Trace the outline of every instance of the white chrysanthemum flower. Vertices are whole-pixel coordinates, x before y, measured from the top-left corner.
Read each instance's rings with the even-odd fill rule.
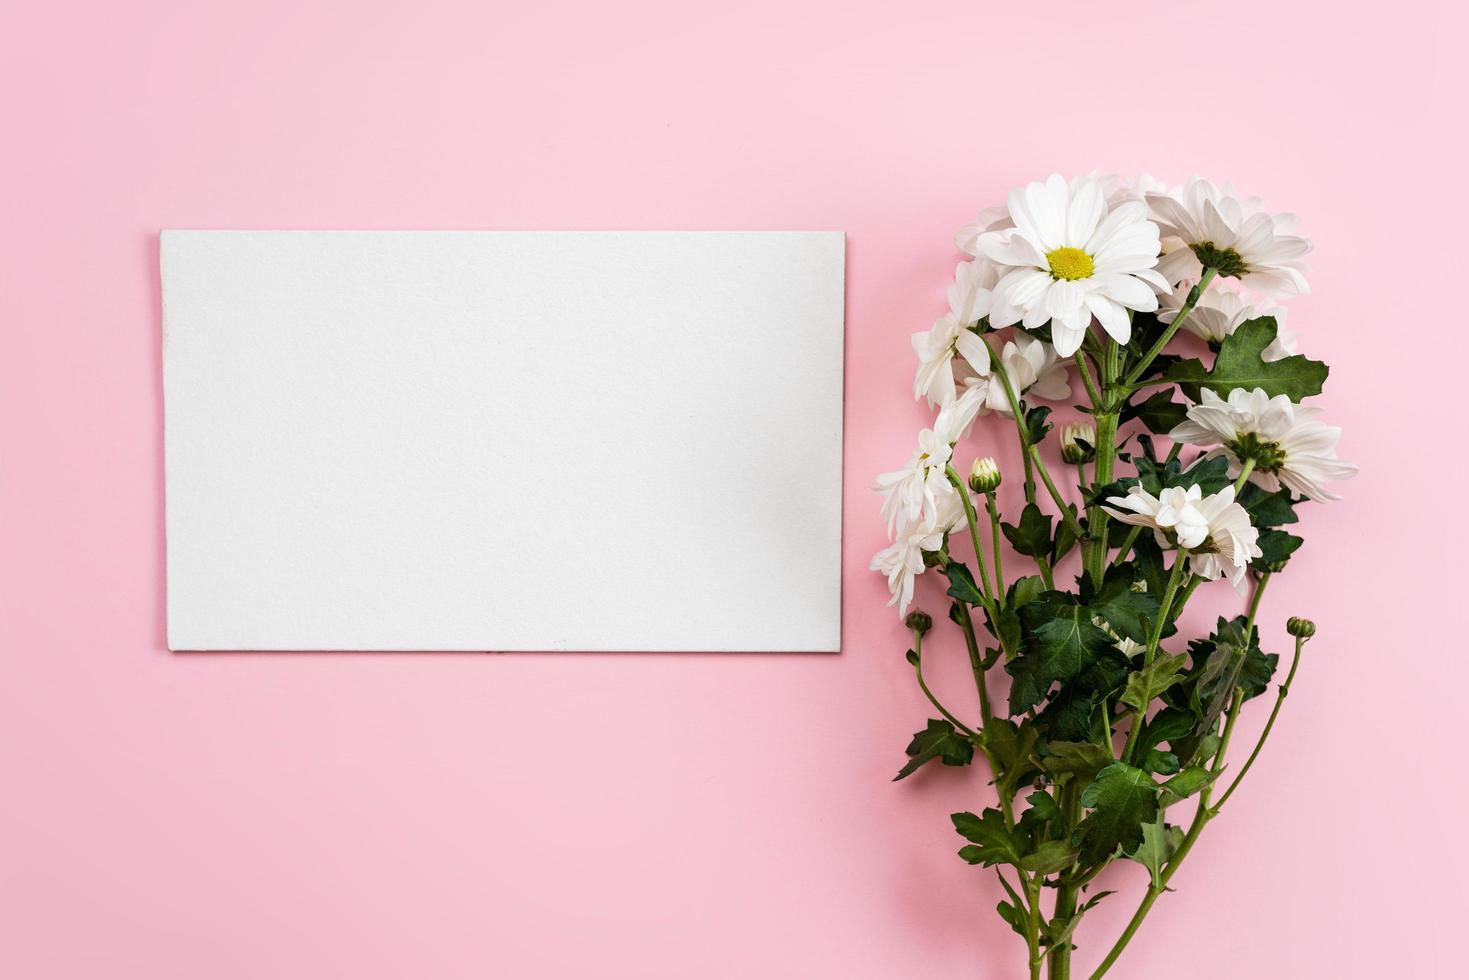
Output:
[[[1049,400],[1063,400],[1072,396],[1068,369],[1065,362],[1060,361],[1053,346],[1018,332],[1014,340],[1006,342],[999,356],[1015,392],[1017,400],[1027,394]],[[1011,403],[997,372],[977,374],[965,374],[963,381],[965,390],[959,399],[973,398],[978,401],[977,411],[981,413],[992,411],[1008,417],[1013,415]]]
[[[958,264],[954,281],[948,289],[949,313],[938,319],[928,331],[916,333],[912,336],[912,344],[919,361],[914,388],[915,398],[926,397],[930,405],[946,405],[955,398],[954,359],[956,352],[977,371],[987,372],[990,364],[988,347],[968,328],[989,313],[992,289],[999,277],[999,272],[990,262],[981,259]]]
[[[1109,210],[1103,185],[1092,177],[1070,183],[1054,173],[1045,183],[1034,182],[1009,194],[1008,212],[1016,227],[986,232],[978,236],[978,252],[1003,265],[1014,267],[994,287],[990,323],[998,328],[1019,322],[1028,329],[1049,323],[1057,354],[1069,358],[1078,348],[1094,315],[1111,337],[1125,343],[1132,333],[1128,310],[1150,312],[1158,308],[1154,288],[1168,288],[1155,270],[1160,244],[1158,227],[1148,218],[1147,208],[1129,201]]]
[[[942,548],[944,537],[964,516],[962,504],[956,491],[947,483],[949,492],[940,498],[932,519],[905,527],[896,540],[873,557],[869,567],[885,575],[892,596],[888,605],[897,605],[900,617],[905,615],[912,599],[916,577],[925,570],[923,553],[935,551]]]
[[[1108,497],[1108,503],[1125,510],[1106,508],[1110,514],[1124,523],[1151,528],[1157,533],[1160,545],[1169,545],[1167,535],[1171,532],[1180,547],[1187,549],[1199,546],[1208,536],[1208,519],[1199,507],[1202,499],[1202,489],[1196,485],[1188,488],[1175,487],[1163,489],[1157,498],[1139,486],[1132,487],[1126,497]]]
[[[1173,441],[1214,448],[1208,455],[1225,455],[1230,461],[1229,473],[1234,477],[1241,471],[1243,459],[1254,459],[1255,465],[1248,479],[1268,491],[1278,491],[1283,485],[1293,493],[1318,501],[1339,500],[1338,495],[1324,488],[1325,483],[1354,476],[1358,468],[1337,458],[1336,447],[1342,430],[1317,421],[1320,409],[1295,404],[1285,395],[1270,396],[1262,389],[1233,389],[1226,400],[1207,388],[1201,392],[1201,403],[1188,408],[1188,418],[1168,434]]]
[[[1236,290],[1211,287],[1205,291],[1184,322],[1184,328],[1216,348],[1224,339],[1233,334],[1242,322],[1261,317],[1273,317],[1277,324],[1277,337],[1260,355],[1265,362],[1274,362],[1297,353],[1295,334],[1284,330],[1287,310],[1266,300],[1250,301]],[[1193,285],[1192,281],[1184,281],[1163,299],[1157,317],[1164,324],[1172,323],[1184,305]]]
[[[1308,291],[1301,259],[1312,248],[1308,239],[1294,234],[1296,219],[1292,214],[1268,214],[1259,198],[1238,198],[1229,186],[1221,188],[1201,177],[1193,177],[1180,187],[1167,192],[1148,193],[1145,197],[1164,238],[1164,256],[1158,267],[1170,283],[1201,278],[1204,267],[1216,268],[1221,276],[1236,278],[1252,289],[1273,296],[1302,294]]]
[[[984,233],[1013,227],[1013,223],[1005,207],[988,207],[980,211],[976,219],[962,227],[955,235],[955,246],[962,252],[971,256],[979,256],[978,237]]]
[[[944,472],[951,457],[952,447],[946,434],[937,433],[932,429],[924,429],[919,434],[917,447],[907,466],[902,469],[879,474],[873,488],[884,497],[881,513],[886,521],[890,537],[898,527],[907,527],[933,521],[939,510],[938,502],[951,487]]]
[[[1237,589],[1241,584],[1250,560],[1262,554],[1257,542],[1258,530],[1251,524],[1248,513],[1235,502],[1235,491],[1231,485],[1205,498],[1198,486],[1166,489],[1156,498],[1141,487],[1133,486],[1126,497],[1109,497],[1106,512],[1124,523],[1152,528],[1160,547],[1176,546],[1187,553],[1191,572],[1207,580],[1226,576]]]

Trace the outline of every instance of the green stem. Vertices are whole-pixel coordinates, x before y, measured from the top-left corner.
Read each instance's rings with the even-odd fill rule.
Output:
[[[1159,609],[1156,621],[1150,631],[1144,655],[1144,667],[1150,665],[1154,660],[1164,627],[1167,621],[1187,563],[1187,557],[1181,551],[1175,558]],[[1135,712],[1121,757],[1122,761],[1130,761],[1144,722],[1145,708],[1140,708]]]
[[[986,508],[991,520],[992,542],[996,584],[996,600],[998,601],[1005,596],[1006,588],[1003,571],[1001,522],[994,493],[985,493]]]
[[[926,697],[947,720],[968,737],[973,738],[978,734],[954,715],[939,701],[926,684],[921,667],[922,653],[922,633],[914,629],[914,651],[915,657],[914,668],[918,684]]]
[[[1024,412],[1017,393],[1012,385],[1000,355],[984,340],[990,352],[992,369],[1000,380],[1011,408],[1019,439],[1024,470],[1025,495],[1027,502],[1035,503],[1035,484],[1031,457],[1029,452],[1030,442],[1025,423]]]
[[[1242,465],[1241,471],[1234,485],[1234,491],[1237,497],[1243,487],[1255,468],[1256,460],[1252,457],[1245,459]]]
[[[1213,811],[1216,815],[1238,786],[1250,769],[1261,751],[1271,731],[1296,674],[1300,662],[1301,652],[1305,642],[1305,638],[1296,638],[1295,648],[1292,663],[1284,683],[1279,686],[1275,703],[1259,738],[1251,753],[1234,779],[1213,807]]]
[[[1053,913],[1053,921],[1067,922],[1075,915],[1076,901],[1079,885],[1062,879],[1058,887]],[[1050,951],[1048,975],[1051,980],[1069,980],[1072,944],[1069,938],[1060,943]],[[1079,819],[1079,802],[1077,790],[1073,780],[1064,787],[1061,793],[1061,806],[1066,827],[1074,829]]]
[[[1094,411],[1100,410],[1103,404],[1102,395],[1093,376],[1084,353],[1079,349],[1074,355],[1074,359],[1077,365],[1085,387],[1091,400]]]
[[[985,558],[985,550],[981,542],[977,526],[977,514],[966,484],[950,462],[945,468],[946,476],[959,494],[964,511],[981,579],[983,606],[993,622],[998,623],[998,612]]]
[[[1143,529],[1142,525],[1134,525],[1126,534],[1115,558],[1112,563],[1115,566],[1124,564],[1138,536]]]
[[[1136,383],[1148,367],[1171,339],[1175,336],[1203,295],[1208,286],[1217,273],[1216,269],[1206,268],[1199,283],[1191,289],[1185,302],[1170,324],[1126,376],[1123,382],[1123,386],[1130,386]]]
[[[961,601],[956,600],[955,606],[963,633],[979,700],[982,725],[987,727],[992,718],[992,711],[987,691],[987,685],[984,667],[979,651],[977,638],[968,606]]]
[[[1063,522],[1067,524],[1079,540],[1085,540],[1086,533],[1072,512],[1070,507],[1055,485],[1044,463],[1040,457],[1038,449],[1035,445],[1030,444],[1028,450],[1041,477],[1044,484],[1060,512]]]

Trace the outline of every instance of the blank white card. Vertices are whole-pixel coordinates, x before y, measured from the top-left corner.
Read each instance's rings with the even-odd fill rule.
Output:
[[[322,232],[165,231],[162,241],[169,647],[176,649],[834,651],[839,648],[844,239],[840,233]]]

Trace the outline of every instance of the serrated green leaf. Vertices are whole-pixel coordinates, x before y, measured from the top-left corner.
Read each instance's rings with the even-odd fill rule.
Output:
[[[1079,826],[1080,861],[1090,867],[1105,860],[1120,847],[1126,852],[1133,850],[1142,842],[1142,825],[1154,821],[1158,812],[1158,786],[1147,772],[1120,762],[1114,762],[1099,772],[1094,780],[1082,793],[1081,803],[1091,810]]]
[[[1091,612],[1083,607],[1063,604],[1061,600],[1047,601],[1043,598],[1024,607],[1022,618],[1025,630],[1021,656],[1005,665],[1012,678],[1009,706],[1011,715],[1022,713],[1041,699],[1054,683],[1069,681],[1094,662],[1100,654],[1111,646],[1111,639],[1091,622]],[[1064,596],[1065,601],[1075,601],[1069,596]],[[1050,597],[1064,594],[1046,593]]]
[[[1151,594],[1134,591],[1132,587],[1136,576],[1134,566],[1128,563],[1110,567],[1101,586],[1086,604],[1093,616],[1102,618],[1118,634],[1140,643],[1146,642],[1152,623],[1156,621],[1160,605],[1159,599]]]
[[[1052,533],[1051,528],[1052,518],[1042,512],[1036,504],[1028,502],[1023,511],[1018,525],[1002,524],[1001,529],[1013,549],[1023,556],[1034,557],[1048,555],[1051,550]]]
[[[1070,775],[1076,775],[1089,784],[1099,771],[1115,761],[1110,748],[1095,743],[1080,741],[1067,742],[1060,741],[1047,743],[1047,754],[1042,760],[1042,765],[1058,782]]]
[[[1184,833],[1181,828],[1169,826],[1164,820],[1163,814],[1160,813],[1155,821],[1142,825],[1142,841],[1126,856],[1148,868],[1154,889],[1161,889],[1160,873],[1163,867],[1176,851],[1183,839]]]
[[[1162,783],[1162,806],[1166,807],[1191,796],[1210,783],[1214,777],[1210,771],[1200,766],[1190,766]]]
[[[1012,610],[1018,610],[1041,595],[1045,590],[1044,581],[1038,574],[1019,578],[1012,582],[1007,591],[1005,605]]]
[[[1166,434],[1186,419],[1187,406],[1173,402],[1171,389],[1165,389],[1154,394],[1139,404],[1124,406],[1118,423],[1125,423],[1135,417],[1151,432],[1157,434]]]
[[[981,864],[988,867],[998,864],[1019,865],[1027,843],[1023,837],[1013,829],[1006,827],[1003,814],[998,809],[988,808],[977,816],[971,812],[954,813],[950,816],[957,832],[972,844],[959,850],[960,856],[969,864]]]
[[[1303,538],[1274,528],[1263,528],[1258,533],[1257,544],[1262,553],[1251,560],[1250,566],[1258,571],[1266,570],[1274,564],[1287,561],[1303,543]]]
[[[1298,522],[1299,519],[1289,490],[1284,489],[1274,492],[1267,491],[1253,483],[1246,483],[1235,501],[1250,515],[1252,525],[1258,528],[1271,528]]]
[[[904,779],[932,760],[938,759],[946,766],[963,766],[972,762],[974,747],[971,742],[957,731],[949,721],[940,719],[929,719],[925,730],[915,733],[906,750],[909,760],[894,778],[894,782]]]
[[[945,594],[973,606],[981,606],[984,601],[983,596],[967,566],[960,562],[950,561],[943,569],[950,582],[950,587]]]
[[[1022,858],[1019,865],[1022,870],[1047,875],[1054,874],[1069,868],[1075,862],[1077,851],[1068,842],[1057,840],[1040,843],[1033,852]]]
[[[1181,675],[1187,656],[1183,654],[1167,654],[1160,651],[1151,664],[1130,675],[1120,701],[1132,707],[1140,716],[1149,709],[1153,699],[1177,682]]]
[[[1223,341],[1213,366],[1207,370],[1197,358],[1174,363],[1163,376],[1167,380],[1179,383],[1189,395],[1197,400],[1198,389],[1206,387],[1225,397],[1233,389],[1262,389],[1270,396],[1285,394],[1295,403],[1320,393],[1329,371],[1324,363],[1310,360],[1300,354],[1269,362],[1264,361],[1261,354],[1275,341],[1278,329],[1274,317],[1261,317],[1243,322]]]
[[[1038,406],[1027,410],[1024,419],[1028,442],[1032,445],[1039,446],[1044,442],[1045,437],[1052,427],[1047,421],[1051,413],[1051,408],[1044,406]]]
[[[1001,900],[998,904],[996,910],[1000,917],[1019,935],[1023,937],[1027,937],[1028,918],[1025,912],[1017,906],[1010,902]]]

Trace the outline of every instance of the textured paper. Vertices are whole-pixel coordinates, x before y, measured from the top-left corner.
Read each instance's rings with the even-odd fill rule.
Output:
[[[176,649],[835,651],[839,648],[844,239],[840,233],[320,232],[167,231],[162,234],[169,647]]]

